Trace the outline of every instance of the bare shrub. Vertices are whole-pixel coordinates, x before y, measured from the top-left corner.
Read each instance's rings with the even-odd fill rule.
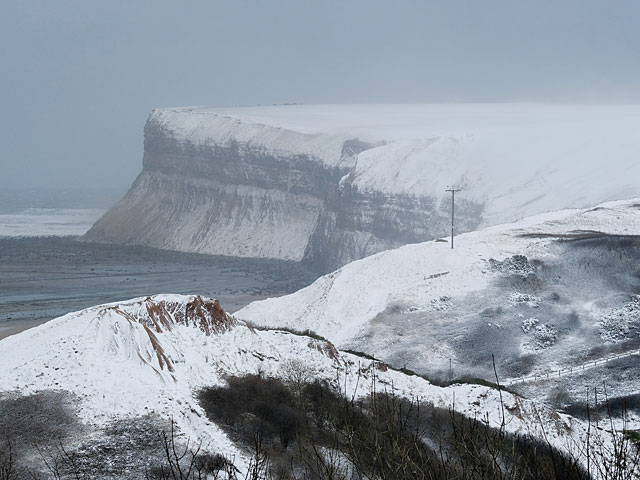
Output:
[[[12,444],[9,440],[4,442],[0,442],[0,480],[18,480],[18,475],[15,463]]]
[[[69,392],[59,391],[45,391],[23,396],[16,394],[9,394],[0,400],[0,438],[8,439],[17,447],[56,441],[66,437],[79,429],[80,425],[74,413],[72,406],[76,399]]]

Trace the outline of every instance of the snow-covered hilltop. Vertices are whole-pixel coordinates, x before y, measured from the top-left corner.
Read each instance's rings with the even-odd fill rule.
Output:
[[[161,248],[225,255],[307,261],[326,271],[381,250],[442,236],[448,231],[450,199],[444,190],[451,185],[465,189],[456,203],[459,232],[520,218],[532,214],[640,195],[640,164],[637,160],[640,149],[640,106],[620,106],[480,105],[347,105],[216,108],[204,107],[157,109],[152,112],[145,127],[144,168],[125,197],[85,234],[92,241],[150,245]]]
[[[95,307],[61,317],[45,324],[0,341],[0,400],[11,390],[23,395],[49,391],[63,391],[75,397],[74,412],[93,438],[104,428],[120,418],[132,425],[146,414],[176,421],[182,439],[189,438],[205,452],[220,453],[242,467],[247,455],[219,426],[208,420],[196,397],[200,388],[226,384],[229,375],[259,374],[266,377],[286,377],[293,365],[304,369],[305,381],[323,380],[356,397],[364,395],[372,388],[372,375],[376,376],[379,389],[387,389],[402,397],[419,398],[445,408],[452,406],[468,417],[486,418],[494,428],[501,425],[500,393],[496,390],[478,385],[457,385],[446,388],[435,387],[425,380],[388,369],[385,365],[339,351],[327,341],[281,330],[259,330],[225,313],[216,301],[199,297],[171,295],[159,295]],[[565,448],[574,441],[579,441],[585,431],[583,423],[502,391],[502,400],[507,410],[505,428],[510,432],[541,437],[543,433],[557,448]]]
[[[430,376],[448,377],[451,364],[454,376],[477,375],[493,378],[492,357],[494,353],[501,377],[518,378],[536,374],[544,376],[562,369],[579,368],[617,353],[637,350],[640,346],[640,287],[638,265],[640,258],[640,199],[606,203],[588,210],[567,210],[534,216],[517,222],[459,235],[453,251],[447,241],[437,240],[386,251],[352,263],[319,279],[312,285],[288,296],[255,302],[237,312],[237,317],[255,323],[310,329],[326,337],[339,347],[365,352],[398,367],[406,366]],[[628,394],[634,383],[630,376],[625,386],[607,378],[608,395]],[[581,400],[585,391],[579,391],[576,401]]]

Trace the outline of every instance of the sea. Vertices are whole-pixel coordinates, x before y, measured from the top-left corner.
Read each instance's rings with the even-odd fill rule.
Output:
[[[255,300],[291,293],[313,282],[319,275],[305,266],[293,262],[259,259],[247,259],[169,251],[146,247],[96,244],[83,241],[81,237],[101,215],[125,193],[118,189],[102,190],[46,189],[16,190],[0,190],[0,338],[14,334],[70,312],[101,304],[161,293],[196,294],[219,299],[223,308],[232,313]]]

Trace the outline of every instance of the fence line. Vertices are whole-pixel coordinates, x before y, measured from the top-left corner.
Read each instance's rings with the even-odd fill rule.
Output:
[[[510,379],[503,382],[505,386],[510,386],[539,381],[548,380],[554,378],[558,378],[575,373],[579,373],[605,364],[611,361],[640,354],[640,349],[630,351],[621,353],[590,361],[577,366],[572,366],[556,370],[550,370],[535,374]]]

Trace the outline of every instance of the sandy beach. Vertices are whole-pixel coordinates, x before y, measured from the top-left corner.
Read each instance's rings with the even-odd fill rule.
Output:
[[[7,337],[17,334],[21,332],[39,325],[46,322],[41,320],[35,321],[28,321],[22,320],[20,321],[11,321],[3,322],[0,326],[0,340]]]

